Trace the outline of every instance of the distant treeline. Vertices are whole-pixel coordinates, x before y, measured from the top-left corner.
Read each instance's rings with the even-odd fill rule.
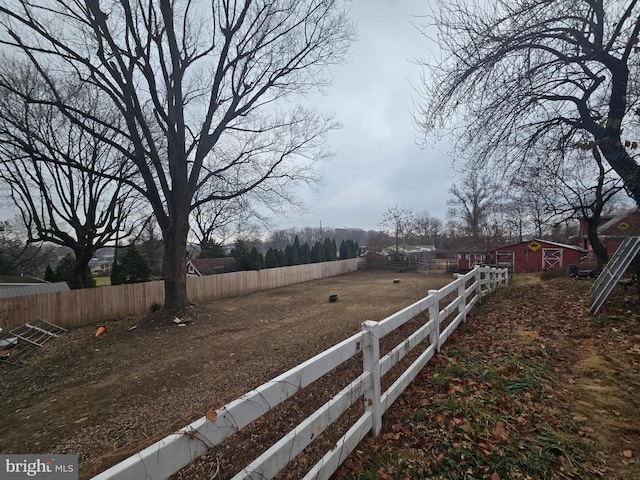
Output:
[[[342,240],[338,249],[335,239],[325,238],[323,242],[317,241],[311,247],[307,242],[301,244],[296,234],[293,244],[288,245],[283,249],[269,248],[264,256],[254,247],[250,249],[243,240],[236,241],[230,254],[236,259],[238,270],[256,270],[279,267],[348,259],[357,257],[359,253],[359,244],[351,240]]]

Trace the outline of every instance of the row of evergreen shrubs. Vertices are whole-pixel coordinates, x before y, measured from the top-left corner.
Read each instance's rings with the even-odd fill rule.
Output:
[[[239,270],[259,270],[265,268],[271,268],[306,264],[348,259],[357,257],[359,253],[358,243],[351,240],[343,240],[338,251],[335,239],[326,238],[323,243],[316,241],[311,248],[307,242],[301,245],[297,234],[292,245],[287,245],[284,250],[280,249],[269,248],[265,255],[260,254],[254,246],[250,251],[243,240],[237,240],[231,252],[236,261]]]
[[[259,270],[265,268],[271,268],[323,262],[357,257],[359,253],[359,244],[351,240],[343,240],[338,251],[335,239],[326,239],[322,242],[316,241],[311,248],[308,243],[301,244],[297,235],[292,245],[287,245],[284,250],[271,248],[263,255],[254,247],[249,249],[243,240],[236,241],[230,254],[236,259],[238,270]],[[151,272],[146,259],[138,247],[131,245],[122,251],[118,249],[112,266],[111,277],[111,285],[129,284],[149,281]],[[72,279],[72,272],[75,261],[74,254],[67,254],[53,270],[49,265],[45,273],[45,280],[51,282],[65,281],[71,285]],[[88,271],[88,276],[95,287],[95,281]]]
[[[134,245],[130,245],[123,250],[120,254],[116,250],[116,257],[113,262],[111,274],[111,285],[127,284],[145,282],[150,280],[150,270],[146,258],[142,253],[139,248]],[[44,280],[50,282],[59,282],[63,281],[71,285],[73,281],[72,274],[75,258],[73,254],[66,254],[60,261],[54,270],[48,265],[45,273]],[[89,272],[88,277],[95,287],[95,281]]]

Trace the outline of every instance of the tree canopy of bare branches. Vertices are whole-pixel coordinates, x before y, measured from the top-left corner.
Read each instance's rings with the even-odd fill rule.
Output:
[[[50,243],[71,248],[74,252],[75,262],[71,277],[71,287],[84,288],[93,284],[87,265],[96,251],[119,236],[124,237],[133,234],[140,216],[133,215],[139,208],[136,196],[126,181],[131,181],[133,168],[107,142],[101,141],[73,123],[53,105],[27,103],[26,97],[42,88],[42,82],[31,68],[23,68],[5,63],[2,74],[8,88],[0,84],[0,183],[4,184],[25,228],[28,244]],[[64,89],[68,104],[78,108],[96,109],[100,104],[89,89],[67,84]],[[110,130],[94,125],[107,139]]]
[[[387,208],[383,215],[383,219],[381,225],[386,229],[388,233],[395,241],[395,251],[396,257],[400,253],[399,248],[401,239],[405,244],[408,235],[410,234],[415,224],[413,215],[411,211],[405,208],[400,208],[397,206]]]
[[[451,197],[447,202],[449,206],[448,215],[450,219],[461,231],[470,236],[476,246],[483,239],[488,228],[488,223],[492,208],[497,202],[497,196],[499,192],[494,186],[487,175],[482,175],[472,172],[467,172],[460,181],[451,186],[449,190]]]
[[[637,0],[499,0],[493,2],[470,2],[462,0],[435,0],[437,6],[430,23],[438,31],[437,40],[442,52],[440,61],[430,65],[425,61],[420,105],[415,113],[416,121],[426,136],[442,130],[459,121],[460,147],[476,164],[490,164],[511,175],[521,175],[524,167],[553,169],[563,159],[562,152],[571,149],[597,149],[620,177],[636,202],[640,204],[640,168],[634,156],[638,138],[639,56],[640,7]]]
[[[288,0],[196,1],[152,0],[133,2],[126,0],[40,1],[17,0],[0,6],[0,42],[6,55],[31,63],[48,85],[47,94],[28,98],[28,102],[52,104],[89,134],[108,143],[136,167],[143,182],[134,186],[148,198],[163,235],[165,251],[163,262],[165,289],[165,308],[181,308],[188,304],[186,293],[186,246],[190,212],[201,203],[238,197],[259,187],[280,193],[300,182],[314,180],[313,163],[327,155],[322,145],[326,134],[337,126],[331,117],[295,104],[298,96],[324,84],[328,67],[342,61],[355,35],[342,0]],[[95,86],[122,115],[123,125],[114,126],[100,117],[102,112],[77,109],[67,103],[56,86],[59,75]],[[218,188],[194,200],[196,192],[212,181]],[[95,125],[113,129],[114,136],[104,137]]]

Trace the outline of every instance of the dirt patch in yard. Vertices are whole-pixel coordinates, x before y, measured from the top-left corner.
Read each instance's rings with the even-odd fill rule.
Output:
[[[333,480],[426,478],[443,479],[484,478],[493,480],[584,479],[626,480],[640,477],[640,303],[636,292],[616,289],[596,317],[588,315],[590,283],[558,278],[543,282],[537,274],[516,275],[508,285],[485,298],[385,414],[382,435],[364,440],[334,475]],[[95,326],[75,330],[49,343],[22,368],[0,367],[0,453],[79,453],[81,479],[87,478],[357,332],[365,319],[380,320],[453,280],[451,275],[422,276],[415,274],[361,272],[210,303],[179,313],[186,326],[173,324],[174,316],[160,313],[141,318],[127,318],[107,323],[107,334],[94,338]],[[344,373],[361,371],[361,358],[354,358],[287,401],[174,475],[172,480],[228,479],[353,378]],[[276,480],[300,478],[333,445],[338,433],[326,430]],[[422,314],[397,332],[400,337],[427,318]],[[361,413],[356,411],[337,421],[336,431]],[[380,350],[387,351],[395,340],[384,336]],[[330,294],[338,294],[338,302],[329,302]],[[385,375],[383,389],[390,383]]]
[[[218,407],[357,332],[364,320],[380,320],[427,295],[429,289],[439,288],[453,280],[450,274],[425,276],[409,273],[358,272],[351,274],[208,303],[182,311],[177,315],[186,325],[179,326],[173,322],[175,316],[161,312],[145,317],[119,319],[106,323],[107,333],[94,338],[95,326],[78,328],[49,343],[20,368],[0,365],[0,453],[71,453],[80,455],[80,478],[88,478]],[[328,302],[331,294],[338,294],[338,302]]]

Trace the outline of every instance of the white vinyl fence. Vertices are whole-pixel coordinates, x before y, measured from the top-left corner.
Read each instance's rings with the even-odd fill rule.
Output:
[[[400,395],[453,332],[480,298],[492,291],[499,285],[508,283],[508,270],[488,267],[477,267],[439,290],[429,290],[428,296],[379,322],[364,321],[362,331],[297,366],[141,451],[93,478],[93,480],[165,479],[264,414],[360,352],[363,356],[363,372],[342,390],[238,473],[233,479],[269,479],[275,476],[322,432],[356,402],[364,400],[365,412],[306,475],[305,480],[328,479],[368,433],[378,436],[382,425],[382,415]],[[413,333],[380,359],[380,339],[428,309],[429,319]],[[407,354],[428,337],[428,345],[406,371],[400,375],[385,392],[381,392],[381,378]]]

